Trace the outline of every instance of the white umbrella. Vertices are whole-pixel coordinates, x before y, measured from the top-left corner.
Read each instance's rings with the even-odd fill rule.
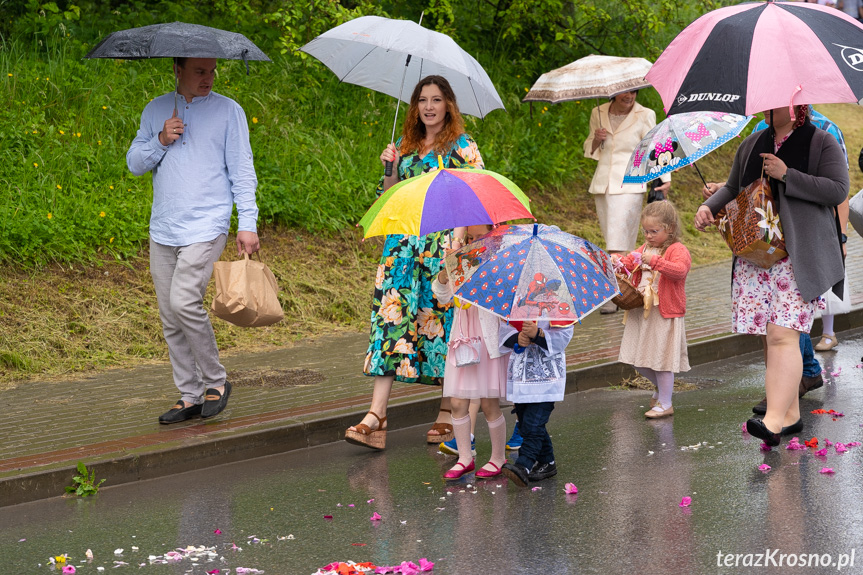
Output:
[[[425,76],[440,75],[447,79],[454,90],[461,113],[484,118],[490,111],[505,107],[489,77],[477,61],[446,35],[427,29],[412,21],[391,19],[375,16],[363,16],[347,22],[324,33],[305,45],[300,50],[317,58],[335,73],[340,80],[390,95],[408,103],[411,92],[403,93],[403,85],[414,86]]]
[[[653,64],[643,58],[633,58],[596,55],[589,55],[564,66],[541,75],[524,98],[524,102],[541,101],[554,103],[585,99],[609,98],[618,94],[650,87],[650,83],[643,79]]]

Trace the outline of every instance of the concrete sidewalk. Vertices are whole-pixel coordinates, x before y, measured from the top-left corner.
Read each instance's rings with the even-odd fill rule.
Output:
[[[0,394],[0,424],[4,441],[0,442],[0,506],[60,495],[71,481],[76,463],[81,460],[109,485],[151,478],[343,439],[344,429],[360,420],[370,403],[372,380],[360,372],[369,337],[364,332],[312,340],[288,349],[252,355],[223,356],[223,361],[235,386],[226,412],[206,423],[199,419],[170,426],[160,426],[156,418],[178,398],[168,363],[127,370],[113,370],[70,382],[28,382]],[[730,261],[692,269],[687,282],[688,308],[686,318],[691,364],[696,365],[748,352],[761,346],[755,338],[730,335]],[[568,352],[570,368],[567,392],[614,384],[634,373],[630,367],[615,363],[622,334],[622,313],[605,316],[595,313],[577,327]],[[433,421],[436,414],[440,388],[419,385],[395,384],[388,414],[390,430]],[[849,236],[848,264],[854,311],[835,320],[838,332],[863,325],[863,240],[856,233]],[[262,377],[271,380],[273,375],[281,376],[280,385],[261,384]],[[817,323],[812,334],[821,333]]]

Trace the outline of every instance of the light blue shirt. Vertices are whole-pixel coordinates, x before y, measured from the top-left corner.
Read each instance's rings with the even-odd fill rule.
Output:
[[[238,205],[238,230],[255,232],[258,213],[255,197],[257,183],[249,137],[249,130],[244,111],[235,101],[214,92],[187,102],[183,96],[177,97],[178,115],[184,122],[184,132],[178,140],[166,147],[159,142],[158,135],[173,113],[175,98],[173,91],[152,100],[143,111],[139,130],[127,153],[127,165],[132,173],[138,176],[153,171],[153,201],[150,222],[150,237],[157,243],[168,246],[182,246],[209,241],[228,232],[233,204]]]

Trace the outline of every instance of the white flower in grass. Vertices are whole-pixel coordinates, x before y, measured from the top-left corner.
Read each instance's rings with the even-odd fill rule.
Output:
[[[773,241],[774,237],[780,240],[783,238],[780,226],[779,213],[774,214],[771,202],[766,202],[766,209],[755,208],[755,211],[764,218],[758,222],[758,226],[766,230],[769,241]]]

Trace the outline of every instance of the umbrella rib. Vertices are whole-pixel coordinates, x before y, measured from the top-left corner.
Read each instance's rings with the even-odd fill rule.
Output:
[[[380,47],[376,46],[372,46],[370,50],[351,68],[341,77],[339,77],[339,81],[341,82],[356,68],[374,51]]]

